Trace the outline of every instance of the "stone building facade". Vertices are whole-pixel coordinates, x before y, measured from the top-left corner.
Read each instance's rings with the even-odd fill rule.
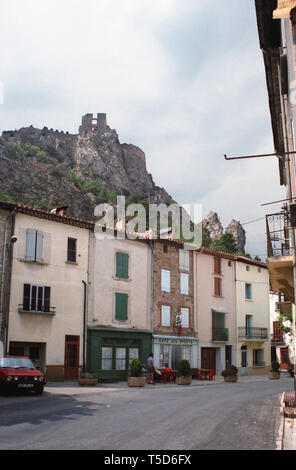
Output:
[[[153,253],[153,349],[156,368],[164,368],[167,362],[172,369],[177,369],[178,362],[182,359],[186,359],[190,362],[191,368],[197,367],[197,334],[195,324],[194,299],[193,264],[193,252],[184,250],[183,244],[178,242],[163,240],[155,240],[152,247]]]

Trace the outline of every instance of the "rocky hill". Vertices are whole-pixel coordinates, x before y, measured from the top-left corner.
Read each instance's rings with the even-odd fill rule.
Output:
[[[232,219],[228,226],[224,229],[216,212],[211,211],[208,215],[203,221],[203,227],[209,236],[212,241],[219,239],[224,233],[228,233],[232,234],[234,239],[236,243],[236,248],[238,253],[244,253],[245,249],[246,241],[246,235],[245,231],[239,221]]]
[[[45,209],[49,209],[62,205],[69,206],[69,214],[80,218],[93,219],[95,204],[107,201],[116,204],[116,194],[134,198],[133,202],[144,201],[154,203],[170,203],[174,202],[165,190],[155,185],[151,174],[147,172],[145,154],[141,149],[131,144],[120,143],[116,130],[112,130],[107,124],[105,114],[98,114],[95,119],[92,114],[83,116],[78,135],[46,128],[38,129],[32,126],[13,131],[4,131],[0,140],[0,198],[8,198]]]

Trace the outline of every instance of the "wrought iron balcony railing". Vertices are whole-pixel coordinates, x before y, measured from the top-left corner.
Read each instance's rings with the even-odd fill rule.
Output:
[[[267,328],[249,327],[239,327],[238,330],[238,338],[243,339],[259,339],[264,340],[268,338],[268,330]]]
[[[288,214],[289,213],[283,212],[279,213],[266,215],[266,222],[267,244],[267,253],[268,257],[281,256],[287,256],[292,254],[292,248],[290,243],[289,232],[290,222]]]
[[[34,308],[31,306],[27,304],[19,304],[18,307],[18,311],[21,312],[37,313],[44,314],[53,314],[53,316],[56,312],[56,307],[46,306],[42,306]]]
[[[228,341],[229,337],[229,332],[228,328],[212,328],[212,341]]]

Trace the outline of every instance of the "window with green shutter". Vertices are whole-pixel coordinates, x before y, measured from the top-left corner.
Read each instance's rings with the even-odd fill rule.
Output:
[[[129,255],[126,253],[117,252],[116,255],[116,277],[124,279],[128,279],[128,269]]]
[[[115,294],[116,299],[115,312],[115,319],[120,321],[124,321],[128,319],[128,308],[127,310],[128,304],[128,294],[118,293]]]

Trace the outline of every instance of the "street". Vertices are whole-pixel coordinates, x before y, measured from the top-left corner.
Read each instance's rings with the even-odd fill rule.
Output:
[[[47,386],[42,396],[0,396],[0,450],[185,450],[275,450],[279,427],[280,394],[293,388],[292,379],[270,380],[264,377],[260,380],[230,384],[219,382],[204,386],[174,386],[137,389],[126,388],[102,388],[98,387],[93,389],[77,388],[74,393],[67,393],[67,388],[60,388],[59,393],[55,393],[55,389]]]

